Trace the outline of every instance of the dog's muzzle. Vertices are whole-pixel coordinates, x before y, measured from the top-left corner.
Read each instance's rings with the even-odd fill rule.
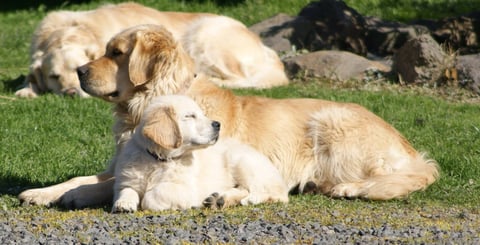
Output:
[[[87,80],[89,71],[88,66],[84,65],[82,66],[81,66],[76,69],[78,78],[79,78],[81,85],[83,85],[84,81],[86,81]]]

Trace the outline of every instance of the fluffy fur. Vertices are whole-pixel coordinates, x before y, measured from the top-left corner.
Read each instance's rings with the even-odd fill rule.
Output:
[[[198,72],[207,72],[216,78],[216,82],[223,85],[233,87],[248,87],[261,88],[282,85],[288,82],[283,69],[283,65],[275,52],[263,45],[258,37],[247,29],[243,24],[230,18],[206,13],[161,12],[135,3],[124,3],[116,5],[107,5],[91,11],[56,11],[49,14],[43,19],[34,32],[30,49],[30,72],[26,78],[24,86],[15,93],[19,97],[35,97],[41,93],[50,92],[58,94],[88,96],[80,87],[76,72],[76,68],[104,54],[104,47],[111,37],[126,28],[141,24],[155,24],[162,25],[170,31],[177,40],[183,39],[182,43],[187,47],[191,55],[197,62]],[[270,77],[275,79],[265,79]]]
[[[139,206],[145,210],[186,209],[205,205],[217,207],[217,202],[221,208],[240,204],[244,205],[272,201],[288,202],[288,190],[278,171],[266,157],[250,147],[232,139],[224,139],[212,146],[219,138],[220,123],[207,118],[195,102],[186,96],[171,95],[156,98],[147,108],[142,119],[131,140],[127,142],[116,166],[115,173],[114,197],[113,212],[127,212],[136,211]]]
[[[314,99],[277,99],[235,96],[231,91],[219,88],[209,81],[208,77],[200,75],[194,76],[194,63],[183,49],[164,28],[156,26],[142,26],[126,30],[115,37],[108,43],[106,55],[78,69],[82,87],[91,94],[114,103],[117,118],[115,130],[117,139],[117,155],[122,151],[124,142],[138,123],[141,114],[155,96],[178,93],[188,95],[196,101],[209,118],[220,122],[223,126],[220,138],[231,137],[251,146],[268,157],[280,172],[289,189],[297,188],[301,192],[309,190],[335,197],[362,198],[380,200],[405,197],[411,192],[425,189],[438,178],[439,172],[435,161],[416,151],[400,133],[380,118],[359,105]],[[109,169],[97,176],[79,177],[53,187],[26,191],[19,196],[24,201],[38,204],[54,202],[63,196],[64,203],[74,206],[90,205],[99,201],[88,197],[94,193],[113,196],[108,189],[98,188],[115,180],[104,182],[103,178],[112,178],[117,161],[114,157]],[[72,183],[76,184],[78,188],[72,188]]]

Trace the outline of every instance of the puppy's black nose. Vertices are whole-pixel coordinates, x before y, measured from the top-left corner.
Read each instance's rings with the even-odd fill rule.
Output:
[[[81,80],[83,80],[88,74],[88,67],[87,65],[83,65],[83,66],[78,67],[76,71],[77,71],[78,78]]]
[[[214,121],[212,122],[212,126],[215,130],[219,131],[220,130],[220,126],[221,126],[220,122],[216,121]]]

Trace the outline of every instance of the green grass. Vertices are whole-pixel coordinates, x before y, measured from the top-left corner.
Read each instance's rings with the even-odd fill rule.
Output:
[[[276,217],[275,211],[283,210],[295,218],[299,224],[319,219],[326,224],[345,223],[349,225],[363,227],[379,226],[384,222],[398,226],[417,225],[438,225],[452,230],[463,226],[464,219],[446,215],[437,220],[422,218],[422,213],[442,213],[446,210],[453,211],[466,209],[477,214],[480,201],[480,121],[478,104],[457,102],[415,90],[392,85],[373,90],[369,84],[353,86],[343,86],[325,81],[298,81],[289,86],[259,91],[238,89],[237,94],[254,94],[271,97],[307,97],[359,103],[368,108],[392,124],[408,138],[417,149],[424,151],[440,163],[442,178],[424,192],[415,193],[406,200],[383,202],[372,202],[356,200],[335,200],[322,196],[304,196],[294,197],[288,206],[259,206],[264,219],[280,222],[284,222],[281,217]],[[48,10],[61,8],[74,9],[87,9],[99,6],[99,1],[63,5],[51,0],[49,5],[10,6],[8,11],[0,11],[0,108],[0,210],[16,210],[19,219],[27,219],[38,212],[54,220],[59,215],[99,215],[108,216],[108,207],[74,212],[64,212],[60,209],[48,212],[41,208],[21,207],[15,197],[22,189],[53,184],[66,180],[73,176],[95,174],[104,169],[113,152],[114,144],[111,132],[112,118],[110,105],[97,99],[80,100],[48,95],[32,100],[14,98],[13,93],[20,84],[28,71],[28,51],[31,32]],[[163,1],[144,0],[147,5],[164,10],[205,11],[228,15],[241,20],[249,25],[280,12],[294,15],[309,1],[287,0],[268,0],[258,1],[248,0],[226,5],[226,1]],[[362,13],[397,20],[407,20],[417,17],[443,17],[467,12],[471,9],[480,7],[477,1],[380,1],[370,0],[359,1],[347,0]],[[233,223],[257,219],[248,206],[224,210]],[[384,216],[401,210],[413,213],[412,218],[407,220]],[[348,223],[345,218],[365,215],[358,223]],[[198,211],[190,211],[194,214],[182,214],[179,220],[198,216]],[[340,210],[341,215],[330,215],[331,210]],[[421,3],[422,9],[414,8],[412,2]],[[216,211],[203,211],[210,215]]]

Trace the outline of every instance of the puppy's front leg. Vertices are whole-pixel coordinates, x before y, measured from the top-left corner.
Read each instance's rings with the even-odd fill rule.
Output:
[[[132,212],[136,211],[140,202],[140,198],[139,195],[134,189],[130,188],[124,188],[119,191],[115,191],[114,203],[112,208],[112,212],[114,213],[123,212]]]

